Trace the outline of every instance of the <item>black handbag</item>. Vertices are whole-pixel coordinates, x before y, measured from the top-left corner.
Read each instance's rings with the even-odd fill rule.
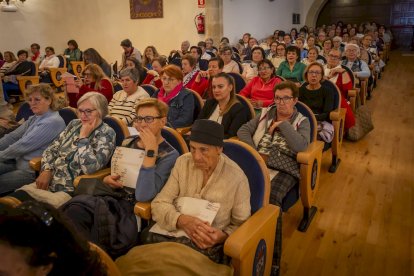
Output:
[[[110,196],[117,199],[124,199],[131,202],[135,203],[135,196],[133,192],[128,190],[124,188],[113,188],[105,184],[101,179],[91,178],[82,178],[79,182],[78,186],[74,189],[74,196],[81,195],[104,196]]]
[[[284,172],[285,173],[289,174],[299,179],[300,177],[300,169],[299,171],[300,166],[296,160],[296,155],[292,153],[289,153],[279,147],[275,146],[273,146],[270,151],[267,160],[267,166],[275,170]]]

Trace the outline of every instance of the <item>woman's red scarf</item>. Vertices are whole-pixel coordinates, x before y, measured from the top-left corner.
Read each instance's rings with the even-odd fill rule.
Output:
[[[168,95],[165,95],[165,91],[163,87],[160,90],[158,94],[158,98],[161,102],[162,101],[168,105],[171,100],[176,96],[177,96],[183,87],[182,81],[181,83],[176,86]]]

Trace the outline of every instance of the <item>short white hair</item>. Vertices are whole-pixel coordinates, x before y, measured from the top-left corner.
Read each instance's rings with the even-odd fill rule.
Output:
[[[103,119],[108,113],[108,102],[105,96],[104,97],[101,93],[92,91],[85,94],[78,100],[77,104],[78,108],[83,102],[88,101],[95,107],[99,114],[101,119]]]
[[[333,41],[337,41],[342,42],[342,38],[339,36],[335,36],[333,39]]]
[[[345,53],[348,49],[352,48],[356,49],[357,54],[359,57],[360,53],[360,49],[358,45],[357,44],[349,43],[345,45]]]

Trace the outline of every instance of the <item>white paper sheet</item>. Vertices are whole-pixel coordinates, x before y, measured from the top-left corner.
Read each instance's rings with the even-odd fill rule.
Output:
[[[111,162],[111,175],[121,175],[120,181],[124,186],[129,187],[135,189],[137,180],[139,173],[145,154],[145,150],[127,148],[125,147],[117,147],[112,157]]]

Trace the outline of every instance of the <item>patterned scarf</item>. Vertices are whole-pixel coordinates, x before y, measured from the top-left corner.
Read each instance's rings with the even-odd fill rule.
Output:
[[[177,96],[183,87],[183,83],[179,83],[167,96],[165,93],[165,91],[163,87],[162,86],[157,96],[158,100],[162,101],[168,105],[171,100],[176,96]]]
[[[199,72],[200,71],[196,68],[184,76],[183,83],[184,88],[191,80],[195,74]]]

